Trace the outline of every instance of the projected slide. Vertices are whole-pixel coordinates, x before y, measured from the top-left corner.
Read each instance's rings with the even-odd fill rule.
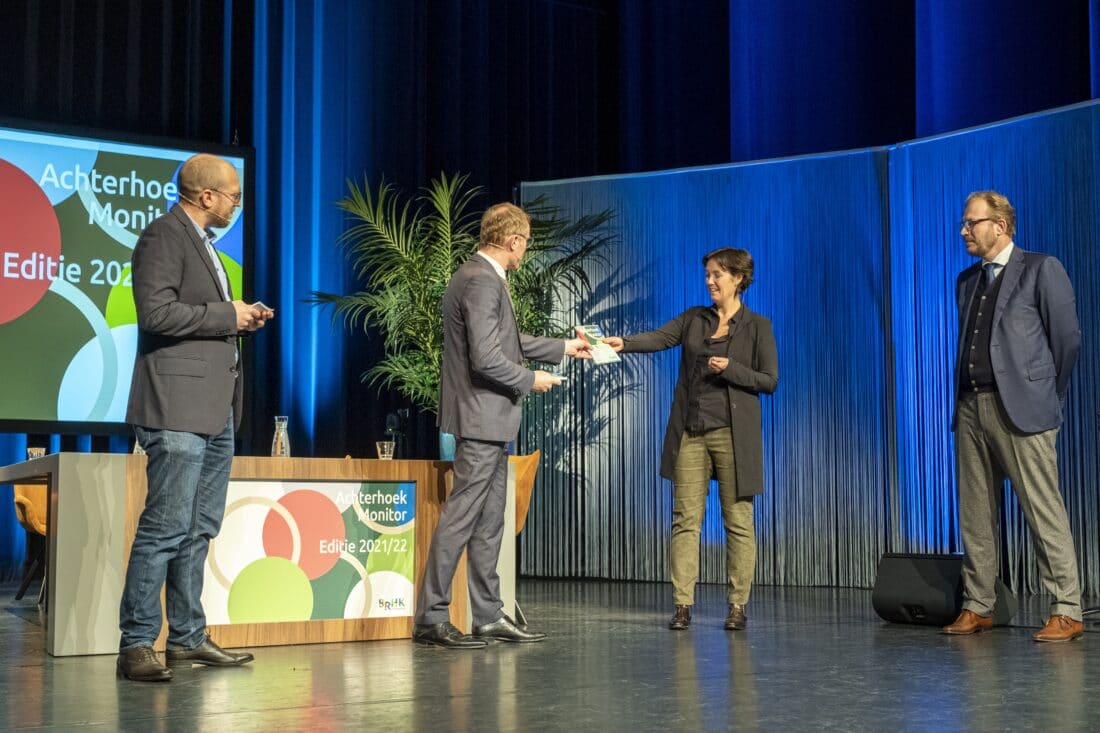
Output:
[[[137,329],[130,274],[131,253],[143,228],[177,202],[177,171],[184,160],[196,152],[0,128],[0,420],[68,421],[104,423],[123,423],[137,342]],[[218,231],[216,245],[236,294],[241,292],[244,239],[240,208],[229,226]],[[245,182],[244,158],[227,157]]]

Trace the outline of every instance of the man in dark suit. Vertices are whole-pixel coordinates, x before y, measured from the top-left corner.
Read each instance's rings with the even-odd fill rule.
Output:
[[[959,316],[958,352],[954,374],[957,399],[951,427],[955,430],[961,533],[966,554],[963,568],[964,600],[960,617],[942,630],[949,634],[970,634],[991,628],[999,554],[998,519],[1004,478],[1009,478],[1031,531],[1042,582],[1052,599],[1051,614],[1043,629],[1032,636],[1038,642],[1070,641],[1083,635],[1077,562],[1067,514],[1058,483],[1056,440],[1063,417],[1062,409],[1079,348],[1080,335],[1072,286],[1061,263],[1054,257],[1023,250],[1013,244],[1016,223],[1015,210],[1004,196],[991,190],[972,193],[966,202],[961,231],[968,253],[981,260],[959,274],[956,291]]]
[[[180,202],[144,229],[132,256],[132,278],[140,338],[126,417],[148,457],[148,494],[132,546],[120,611],[121,638],[117,674],[137,681],[168,681],[173,673],[154,655],[153,644],[162,627],[161,588],[165,588],[168,629],[167,665],[236,666],[252,660],[252,654],[222,651],[207,635],[201,597],[205,560],[210,540],[218,534],[223,516],[235,433],[240,424],[242,389],[237,334],[259,329],[274,313],[234,299],[225,270],[214,249],[212,227],[227,227],[242,198],[239,177],[231,164],[213,155],[197,155],[185,161],[178,174]]]
[[[431,544],[417,606],[413,638],[416,642],[454,648],[483,648],[489,638],[519,643],[541,641],[546,635],[521,629],[502,611],[497,566],[503,532],[507,474],[507,444],[515,439],[520,424],[522,399],[530,392],[542,393],[561,383],[561,378],[544,371],[524,368],[523,359],[557,363],[565,356],[589,357],[590,346],[580,339],[565,340],[526,336],[519,332],[504,273],[518,268],[531,238],[530,218],[521,208],[505,203],[493,206],[482,216],[479,251],[454,274],[443,297],[444,346],[439,413],[439,428],[456,436],[453,489],[447,500]],[[466,549],[474,636],[464,635],[449,622],[450,587],[462,550]]]

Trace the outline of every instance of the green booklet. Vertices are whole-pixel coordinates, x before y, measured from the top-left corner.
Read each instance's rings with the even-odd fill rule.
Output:
[[[605,364],[619,362],[620,358],[616,352],[609,345],[604,342],[604,334],[598,325],[576,325],[575,329],[577,336],[583,339],[592,345],[592,361],[596,364]]]

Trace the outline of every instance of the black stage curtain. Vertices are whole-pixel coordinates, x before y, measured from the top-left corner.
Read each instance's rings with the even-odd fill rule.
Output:
[[[172,2],[144,2],[140,0],[5,0],[0,35],[0,115],[40,123],[86,126],[122,132],[226,143],[230,120],[224,102],[231,62],[227,57],[227,5],[219,0],[176,0]]]

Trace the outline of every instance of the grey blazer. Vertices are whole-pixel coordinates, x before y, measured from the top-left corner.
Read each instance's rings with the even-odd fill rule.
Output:
[[[438,424],[441,429],[462,438],[496,442],[507,442],[515,439],[519,428],[522,398],[531,391],[535,374],[522,365],[523,358],[558,363],[564,358],[565,342],[560,339],[527,336],[519,333],[514,311],[505,284],[489,262],[479,255],[475,255],[460,267],[449,282],[442,301],[444,344]]]
[[[741,314],[727,344],[728,365],[722,375],[727,385],[738,497],[747,497],[764,493],[764,469],[760,394],[773,394],[778,384],[778,361],[776,345],[770,321],[742,305]],[[681,345],[680,367],[663,447],[660,472],[663,477],[673,481],[688,410],[688,389],[692,371],[705,346],[704,339],[710,335],[710,322],[703,316],[709,307],[696,305],[656,330],[623,338],[625,352],[654,352]]]
[[[236,317],[233,305],[223,299],[215,267],[191,219],[178,204],[143,230],[132,255],[132,278],[139,330],[138,346],[126,417],[128,423],[151,429],[165,429],[210,435],[222,432],[232,411],[235,428],[241,423],[242,377],[236,358]]]
[[[1023,433],[1036,433],[1059,427],[1062,422],[1062,405],[1079,351],[1081,336],[1076,312],[1074,291],[1062,264],[1052,256],[1023,250],[1016,246],[1001,275],[1003,279],[995,307],[991,332],[990,356],[999,395],[1011,422]],[[960,382],[966,322],[972,300],[982,273],[980,260],[959,275],[956,289],[959,323],[959,336],[954,376],[955,389]],[[953,431],[957,422],[957,409],[951,418]]]

